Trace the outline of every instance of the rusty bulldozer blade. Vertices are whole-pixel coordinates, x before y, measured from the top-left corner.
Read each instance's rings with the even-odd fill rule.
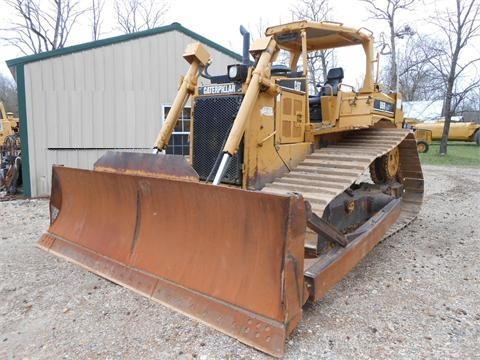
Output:
[[[179,155],[174,155],[152,154],[112,151],[108,151],[94,163],[94,169],[100,171],[141,176],[162,178],[175,180],[178,179],[186,181],[193,181],[198,182],[199,177],[195,170],[188,164],[183,156]]]
[[[186,181],[179,176],[174,180],[148,176],[131,175],[134,171],[109,172],[84,170],[54,166],[53,172],[50,227],[40,240],[39,246],[80,265],[95,273],[127,287],[201,321],[256,348],[276,356],[283,355],[285,339],[301,319],[301,308],[304,303],[303,258],[306,222],[304,199],[300,196],[279,196],[193,182],[188,175]]]
[[[346,275],[373,247],[399,216],[401,200],[392,201],[334,250],[316,258],[305,258],[305,239],[307,222],[316,224],[308,204],[300,194],[279,195],[200,183],[194,170],[181,157],[128,153],[107,154],[96,162],[94,171],[54,166],[52,172],[52,190],[50,202],[51,225],[39,242],[40,247],[77,264],[91,271],[211,326],[249,345],[274,356],[283,356],[286,339],[301,319],[303,305],[309,300],[317,300]],[[325,223],[321,224],[322,232],[330,232]],[[153,163],[152,156],[159,161]]]

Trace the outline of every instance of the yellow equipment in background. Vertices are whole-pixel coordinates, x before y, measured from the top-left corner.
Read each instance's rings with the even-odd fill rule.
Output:
[[[16,134],[18,132],[19,124],[19,119],[14,117],[14,114],[11,112],[6,112],[3,102],[0,101],[0,145],[1,147],[5,142],[5,141],[8,136]]]
[[[416,125],[420,123],[419,119],[413,118],[404,118],[404,127],[411,129],[414,131],[416,141],[417,145],[417,149],[419,153],[427,153],[432,142],[432,131],[425,129],[416,129]]]
[[[14,117],[13,112],[6,112],[3,102],[0,102],[0,176],[0,190],[6,190],[7,194],[12,195],[16,194],[18,190],[18,187],[22,185],[21,161],[19,127],[19,119]]]
[[[480,124],[473,122],[451,121],[449,130],[448,139],[450,141],[455,141],[476,142],[476,144],[480,146]],[[438,122],[429,123],[425,122],[416,124],[415,127],[417,130],[427,130],[431,131],[432,135],[432,140],[441,140],[443,132],[444,126],[444,121],[436,121]]]
[[[417,144],[417,149],[419,153],[427,153],[432,142],[432,132],[431,130],[423,129],[414,129],[415,131],[415,137]]]
[[[404,128],[401,94],[383,92],[374,79],[373,37],[369,30],[349,28],[334,22],[313,23],[308,20],[279,25],[266,29],[266,37],[247,45],[243,63],[228,66],[226,74],[210,76],[204,70],[211,60],[205,47],[196,42],[187,47],[184,58],[191,66],[183,78],[170,112],[154,144],[154,154],[108,152],[97,161],[93,171],[58,166],[52,167],[51,226],[41,238],[40,247],[199,320],[271,355],[282,356],[286,339],[302,318],[302,307],[307,301],[316,301],[347,274],[380,240],[405,226],[418,214],[423,198],[423,179],[414,133]],[[343,83],[343,67],[329,70],[327,79],[317,92],[309,86],[308,58],[313,51],[358,45],[365,53],[365,77],[360,90]],[[182,155],[166,155],[170,136],[188,98],[191,100],[190,156],[187,162]],[[211,84],[199,86],[198,77],[205,76]],[[248,48],[254,60],[251,64],[248,58]]]

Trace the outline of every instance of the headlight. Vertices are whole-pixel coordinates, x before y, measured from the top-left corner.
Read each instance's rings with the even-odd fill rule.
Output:
[[[235,79],[237,77],[238,73],[238,67],[236,66],[230,66],[228,70],[228,75],[230,79]]]
[[[248,72],[248,67],[247,65],[239,64],[233,64],[235,65],[230,65],[227,67],[227,71],[228,77],[230,81],[239,82],[243,82],[246,80]]]

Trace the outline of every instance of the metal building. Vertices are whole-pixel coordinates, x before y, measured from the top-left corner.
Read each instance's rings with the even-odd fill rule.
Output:
[[[241,61],[241,56],[183,27],[178,22],[167,26],[87,43],[40,54],[9,60],[7,64],[16,80],[19,102],[20,132],[22,147],[24,193],[28,196],[48,195],[51,187],[51,168],[53,164],[90,169],[95,161],[107,150],[150,151],[156,136],[176,93],[180,77],[188,70],[188,64],[182,57],[186,45],[192,42],[202,42],[215,60],[209,70],[210,74],[222,74],[226,72],[227,65]],[[179,129],[178,137],[171,138],[177,148],[184,149],[188,120]]]

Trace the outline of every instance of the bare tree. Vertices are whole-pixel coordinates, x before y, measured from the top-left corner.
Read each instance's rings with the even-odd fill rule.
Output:
[[[17,92],[15,82],[4,74],[0,73],[0,101],[4,104],[6,111],[12,112],[18,116],[18,105]]]
[[[433,59],[431,63],[444,81],[445,93],[443,112],[445,119],[440,148],[440,155],[447,155],[448,136],[451,118],[459,106],[467,96],[469,92],[475,89],[480,85],[480,79],[472,79],[468,72],[472,67],[480,58],[472,58],[468,59],[463,56],[468,45],[476,38],[480,35],[480,6],[477,0],[455,0],[453,8],[447,8],[437,13],[431,22],[438,28],[437,36],[442,36],[445,44],[442,56]]]
[[[85,13],[87,9],[81,7],[81,0],[5,0],[6,5],[12,10],[13,16],[11,20],[11,26],[6,28],[2,28],[2,39],[16,47],[25,55],[38,53],[61,48],[65,45],[78,17]]]
[[[162,24],[162,18],[168,10],[168,3],[154,0],[116,0],[114,6],[118,24],[121,30],[125,33],[131,33],[156,27]]]
[[[267,20],[267,22],[266,23],[264,18],[260,17],[258,20],[258,21],[254,26],[254,32],[252,35],[252,40],[255,39],[261,38],[265,36],[265,32],[266,30],[270,25]]]
[[[461,106],[462,108],[462,112],[465,111],[469,111],[480,112],[480,87],[477,87],[468,93],[466,98]]]
[[[405,46],[397,50],[397,65],[398,83],[403,97],[405,101],[431,100],[437,100],[443,98],[445,93],[442,79],[438,77],[437,73],[431,62],[440,55],[435,40],[423,35],[417,34],[407,40]],[[387,67],[388,75],[391,68]],[[428,48],[428,51],[421,50]]]
[[[389,76],[388,86],[392,89],[397,89],[398,78],[397,67],[397,52],[396,39],[408,36],[413,35],[414,31],[410,26],[405,24],[397,27],[396,20],[396,15],[399,10],[410,10],[411,7],[415,0],[359,0],[367,4],[367,9],[370,13],[372,19],[382,20],[387,22],[389,30],[388,40],[384,40],[381,46],[381,53],[390,55]]]
[[[335,61],[334,52],[332,49],[312,52],[309,56],[308,60],[309,72],[309,83],[317,94],[320,84],[326,81],[328,69],[334,66]],[[329,0],[298,0],[291,12],[293,19],[302,20],[309,20],[315,22],[327,21],[332,10],[329,4]]]
[[[103,10],[105,2],[105,0],[91,0],[91,13],[92,17],[91,18],[92,40],[97,40],[100,38],[101,34],[101,29],[103,22]]]

